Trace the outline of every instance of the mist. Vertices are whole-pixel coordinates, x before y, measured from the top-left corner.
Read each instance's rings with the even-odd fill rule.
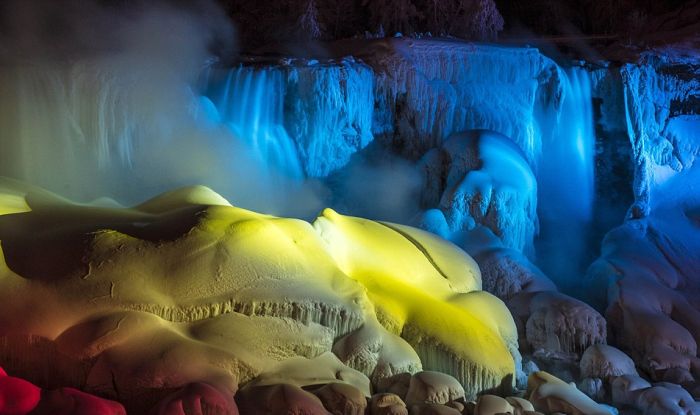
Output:
[[[223,12],[212,2],[130,2],[122,7],[108,6],[96,1],[43,2],[37,1],[5,1],[2,6],[2,28],[0,46],[0,174],[41,186],[77,201],[85,202],[102,197],[110,197],[124,204],[132,204],[175,187],[199,184],[210,186],[236,205],[276,213],[286,213],[318,208],[314,191],[300,184],[287,182],[285,177],[261,163],[242,142],[223,126],[207,119],[201,105],[197,82],[205,64],[235,53],[235,30]]]

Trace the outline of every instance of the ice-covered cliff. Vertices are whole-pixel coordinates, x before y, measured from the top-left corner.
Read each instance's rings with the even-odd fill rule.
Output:
[[[691,388],[697,378],[700,365],[697,348],[700,337],[700,306],[697,301],[700,284],[696,271],[700,263],[698,254],[700,235],[697,218],[700,202],[696,185],[700,176],[700,166],[695,161],[700,149],[700,68],[695,64],[673,62],[661,56],[651,54],[642,57],[640,62],[606,70],[597,76],[604,118],[612,120],[623,114],[629,143],[634,177],[633,189],[634,202],[628,213],[626,222],[609,233],[603,241],[601,257],[588,270],[588,295],[591,301],[606,310],[609,324],[616,334],[613,340],[626,349],[653,379],[681,383]],[[608,123],[608,130],[621,127]],[[617,91],[606,86],[618,84]]]
[[[662,187],[663,183],[676,174],[691,167],[700,149],[700,137],[698,133],[700,126],[700,69],[685,65],[669,65],[660,57],[651,55],[644,58],[640,64],[628,64],[621,69],[625,90],[625,103],[629,136],[632,144],[635,164],[635,180],[634,187],[637,211],[630,212],[634,216],[644,216],[652,207],[655,189]]]
[[[557,198],[543,212],[545,224],[553,218],[565,216],[566,222],[581,227],[590,217],[593,187],[593,142],[591,101],[588,74],[581,69],[562,68],[534,48],[517,48],[439,40],[393,38],[369,41],[348,41],[332,45],[333,53],[355,58],[320,62],[311,60],[290,60],[253,66],[249,64],[226,71],[224,79],[234,78],[236,82],[210,80],[208,92],[224,123],[262,154],[267,142],[258,137],[272,130],[279,136],[272,140],[284,144],[284,151],[278,151],[267,159],[277,165],[300,163],[304,176],[323,178],[347,166],[353,154],[361,152],[373,139],[391,151],[413,162],[431,150],[438,148],[453,134],[475,129],[490,130],[509,138],[518,148],[542,185],[525,189],[530,194],[518,196],[532,200],[532,212],[525,215],[509,211],[507,206],[495,206],[496,197],[484,209],[499,213],[503,218],[491,218],[491,224],[510,216],[523,217],[516,229],[494,229],[511,246],[532,253],[532,241],[539,225],[535,210],[538,191],[547,198]],[[280,153],[288,154],[289,163],[277,159]],[[460,207],[441,206],[446,212]],[[526,234],[509,234],[528,228]],[[428,209],[439,206],[430,204],[421,207]],[[574,185],[577,192],[568,191]]]
[[[347,164],[351,155],[365,147],[372,139],[371,129],[374,104],[373,83],[374,75],[370,68],[349,59],[322,64],[317,62],[286,62],[274,64],[245,65],[226,70],[210,71],[205,75],[206,93],[213,103],[216,119],[230,127],[237,137],[248,143],[263,161],[295,177],[323,177]]]
[[[537,115],[551,106],[558,110],[563,95],[559,67],[535,48],[510,48],[459,42],[394,39],[376,42],[358,54],[377,72],[376,87],[377,112],[374,127],[375,135],[401,149],[402,153],[412,158],[419,157],[428,150],[438,146],[451,134],[470,129],[484,129],[496,131],[510,138],[522,149],[530,163],[535,164],[542,146],[541,131]]]

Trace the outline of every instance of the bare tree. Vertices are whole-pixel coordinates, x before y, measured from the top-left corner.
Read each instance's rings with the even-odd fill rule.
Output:
[[[378,30],[381,25],[389,34],[398,32],[413,33],[418,31],[418,22],[420,14],[413,1],[409,0],[363,0],[363,5],[368,12],[370,25],[369,30],[372,31]]]
[[[361,6],[359,0],[321,0],[319,8],[321,12],[321,20],[324,24],[327,34],[330,38],[337,39],[345,37],[349,37],[355,34],[360,33],[367,29],[366,24],[361,15]]]
[[[503,28],[504,21],[497,8],[493,0],[457,0],[452,2],[454,8],[449,15],[445,24],[449,33],[471,39],[482,40],[488,40],[495,39],[497,35]]]
[[[307,39],[317,39],[321,38],[323,33],[319,21],[319,15],[315,0],[305,0],[305,5],[302,3],[301,13],[297,19],[296,30],[296,38]]]

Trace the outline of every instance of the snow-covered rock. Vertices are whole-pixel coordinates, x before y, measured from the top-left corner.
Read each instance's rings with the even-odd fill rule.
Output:
[[[153,415],[181,415],[187,411],[191,411],[195,413],[216,413],[228,415],[239,415],[238,408],[232,396],[228,393],[224,393],[209,385],[202,383],[195,383],[186,386],[162,400],[150,413]]]
[[[489,229],[483,226],[477,226],[472,231],[453,234],[440,230],[440,223],[441,211],[430,210],[425,212],[419,226],[449,239],[466,251],[478,264],[481,271],[483,289],[495,295],[506,302],[520,292],[556,291],[557,287],[545,274],[522,253],[514,249],[505,247],[502,241]]]
[[[587,304],[558,292],[545,291],[536,293],[523,292],[515,296],[508,304],[519,329],[521,344],[532,351],[543,350],[550,353],[579,354],[583,353],[589,346],[606,342],[606,321],[600,314]]]
[[[461,384],[453,377],[442,373],[430,371],[425,371],[414,374],[411,378],[408,391],[406,397],[406,403],[409,407],[418,403],[428,403],[445,404],[448,402],[465,397],[465,391]]]
[[[582,379],[576,383],[576,387],[585,394],[591,398],[597,401],[604,399],[606,392],[603,383],[602,379],[596,378],[587,377]]]
[[[615,377],[625,375],[637,375],[635,365],[631,358],[618,349],[608,345],[602,344],[596,344],[589,347],[583,354],[580,362],[581,376],[585,378],[597,378],[604,379],[608,381]]]
[[[690,394],[679,385],[668,383],[659,383],[652,385],[643,379],[635,375],[624,375],[613,380],[612,387],[612,400],[614,405],[627,406],[635,408],[645,415],[653,415],[688,414],[693,414],[700,411],[700,402],[696,402]]]
[[[331,383],[321,387],[313,392],[322,402],[324,406],[331,414],[354,415],[364,415],[367,407],[367,398],[360,390],[346,383]]]
[[[461,415],[459,411],[456,409],[445,405],[432,403],[418,403],[410,406],[409,415]]]
[[[203,382],[230,396],[240,387],[257,388],[263,401],[286,391],[267,387],[275,384],[295,388],[343,381],[370,397],[370,375],[377,382],[424,368],[451,374],[462,392],[473,396],[486,389],[511,390],[520,363],[516,327],[504,303],[482,290],[478,266],[464,251],[432,234],[412,227],[349,217],[326,209],[313,224],[297,219],[279,218],[233,207],[213,191],[200,187],[178,189],[131,208],[78,205],[45,191],[10,181],[0,181],[0,240],[0,360],[9,370],[45,384],[62,382],[123,400],[129,411],[143,414],[176,389]],[[300,395],[298,399],[313,406],[314,399]]]
[[[370,401],[370,415],[408,415],[408,410],[402,399],[397,395],[390,393],[379,393],[374,395],[373,395]]]
[[[574,386],[562,381],[546,372],[539,372],[530,376],[528,383],[528,388],[526,396],[536,409],[547,413],[556,412],[561,412],[573,415],[609,415],[609,412],[580,391]]]
[[[309,415],[328,415],[329,412],[325,409],[320,399],[311,393],[304,390],[297,386],[285,384],[277,384],[273,385],[259,386],[241,389],[236,397],[241,414],[262,415],[276,413],[297,413]]]
[[[486,394],[487,395],[482,395],[478,398],[474,412],[474,415],[496,415],[506,413],[513,413],[515,408],[505,399],[498,396]]]
[[[634,170],[634,203],[629,210],[627,222],[609,232],[603,242],[601,257],[589,267],[586,298],[599,309],[605,309],[615,343],[631,356],[654,380],[672,379],[686,382],[699,365],[697,346],[700,336],[700,305],[697,301],[700,284],[696,270],[700,263],[697,213],[700,202],[695,188],[700,168],[695,160],[700,148],[700,118],[696,112],[700,96],[700,70],[692,64],[685,64],[652,54],[644,54],[638,63],[624,65],[620,70],[627,133],[630,137]]]
[[[342,383],[350,386],[364,396],[369,397],[371,388],[369,379],[361,373],[344,365],[334,354],[327,352],[312,359],[301,357],[294,357],[284,360],[258,376],[245,386],[250,387],[272,385],[283,383],[300,387],[307,387],[320,384],[329,384]]]

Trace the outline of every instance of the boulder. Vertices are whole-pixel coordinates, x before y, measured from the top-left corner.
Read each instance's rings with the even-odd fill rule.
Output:
[[[572,415],[609,415],[608,411],[576,388],[576,387],[561,380],[546,372],[541,371],[531,375],[528,380],[528,389],[526,395],[535,408],[540,411],[548,413],[555,412],[562,412]]]
[[[295,385],[283,384],[276,385],[256,386],[243,388],[236,396],[236,400],[242,414],[251,415],[288,414],[321,415],[329,415],[329,413],[324,407],[320,399],[311,393],[306,391]]]
[[[331,383],[321,387],[313,392],[321,401],[326,409],[334,415],[364,415],[367,405],[367,400],[364,394],[358,389],[351,385],[343,383]]]
[[[370,401],[370,415],[408,415],[408,410],[404,402],[398,395],[390,393],[382,393],[373,395]]]
[[[595,344],[586,349],[581,358],[580,364],[581,376],[585,378],[598,378],[609,381],[614,377],[625,375],[638,375],[634,361],[628,356],[617,348],[603,344]]]
[[[465,397],[465,391],[461,384],[453,377],[443,373],[431,371],[423,371],[412,376],[410,382],[408,391],[406,397],[406,402],[409,407],[415,404],[424,403],[444,404],[450,401]]]
[[[493,395],[482,395],[478,398],[474,413],[474,415],[496,415],[509,413],[514,414],[514,407],[505,399],[501,397]]]

